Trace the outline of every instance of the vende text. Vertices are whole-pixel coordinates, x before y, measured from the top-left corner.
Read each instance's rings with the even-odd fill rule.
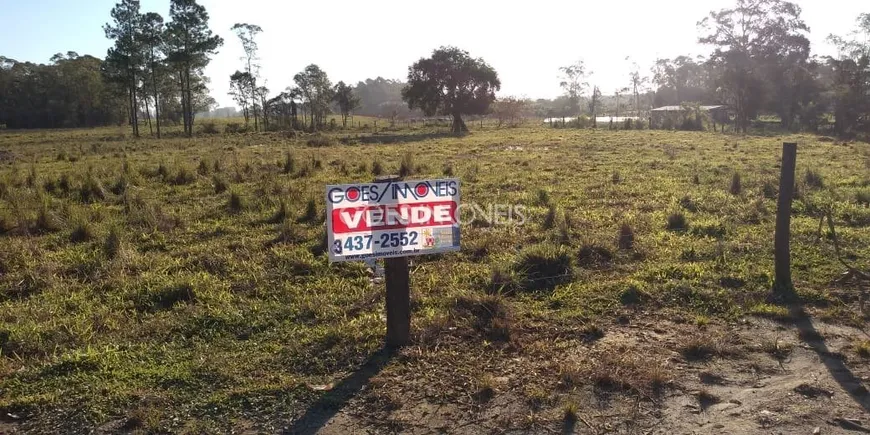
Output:
[[[350,233],[370,231],[374,229],[379,230],[447,225],[451,225],[457,222],[456,217],[457,203],[453,201],[383,205],[339,208],[332,210],[332,229],[334,233]]]

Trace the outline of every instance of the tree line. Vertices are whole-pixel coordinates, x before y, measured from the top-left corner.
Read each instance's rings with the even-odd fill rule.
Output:
[[[565,94],[555,99],[494,98],[500,84],[496,71],[483,60],[455,47],[441,47],[409,67],[406,82],[378,77],[350,85],[342,81],[334,84],[320,67],[312,63],[292,77],[293,84],[272,97],[260,74],[257,39],[264,29],[254,24],[238,23],[231,27],[243,47],[240,68],[229,77],[230,92],[249,128],[256,131],[286,128],[316,130],[323,128],[330,113],[338,112],[343,126],[354,113],[393,118],[423,115],[452,117],[454,132],[466,130],[462,115],[492,115],[502,122],[514,123],[525,116],[548,117],[590,115],[592,124],[600,114],[645,117],[653,106],[696,104],[722,104],[732,109],[735,130],[745,131],[759,115],[774,115],[786,129],[816,130],[825,126],[844,136],[870,132],[870,14],[860,14],[854,32],[828,38],[839,50],[836,56],[818,57],[811,54],[807,28],[798,5],[782,0],[736,0],[735,6],[712,12],[698,23],[700,43],[712,49],[707,56],[658,59],[644,75],[641,67],[632,61],[625,83],[605,95],[598,85],[588,83],[591,72],[581,60],[559,69],[559,83]],[[110,12],[111,21],[104,26],[105,35],[115,43],[103,60],[73,53],[55,55],[46,66],[0,57],[0,123],[10,128],[70,127],[130,123],[136,136],[143,125],[160,137],[162,123],[183,124],[185,134],[192,135],[195,114],[213,108],[204,69],[224,41],[208,28],[209,13],[194,0],[171,0],[167,22],[156,12],[141,13],[138,0],[121,0]]]
[[[848,136],[870,131],[870,13],[859,14],[855,30],[844,36],[830,35],[827,39],[839,49],[836,56],[817,57],[811,54],[808,36],[810,30],[801,17],[801,8],[796,4],[781,0],[737,0],[733,7],[711,12],[697,24],[700,32],[698,42],[713,49],[707,56],[690,57],[685,55],[657,60],[646,76],[640,74],[640,68],[633,63],[625,86],[614,89],[615,111],[641,116],[652,107],[693,103],[727,105],[733,112],[735,129],[745,132],[759,115],[774,115],[784,129],[816,131],[826,125],[839,135]],[[593,118],[601,107],[600,89],[586,81],[590,75],[582,61],[560,68],[560,84],[564,91],[563,106],[551,109],[552,115],[570,115],[591,114]]]

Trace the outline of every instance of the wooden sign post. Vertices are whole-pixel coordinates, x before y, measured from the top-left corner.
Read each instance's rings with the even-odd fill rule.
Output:
[[[410,279],[408,257],[393,257],[384,259],[384,274],[386,290],[386,310],[387,322],[386,343],[388,347],[399,347],[407,345],[410,341]],[[376,177],[374,183],[383,183],[400,181],[401,177],[393,175]]]
[[[774,287],[776,292],[785,292],[792,290],[792,283],[790,267],[790,220],[792,200],[794,192],[797,143],[783,143],[780,184],[779,189],[775,233],[775,282]]]

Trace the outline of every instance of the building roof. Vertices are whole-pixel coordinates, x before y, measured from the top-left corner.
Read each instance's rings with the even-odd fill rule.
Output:
[[[682,106],[671,105],[673,106],[664,106],[657,108],[651,110],[654,112],[681,112],[687,109]],[[701,110],[708,111],[726,107],[722,105],[710,105],[708,106],[699,106]]]

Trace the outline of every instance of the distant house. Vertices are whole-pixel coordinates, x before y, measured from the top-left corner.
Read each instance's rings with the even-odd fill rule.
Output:
[[[674,106],[664,106],[657,108],[651,110],[650,124],[650,128],[677,129],[686,128],[687,125],[692,127],[686,129],[706,129],[700,119],[698,111],[706,113],[709,121],[712,125],[713,129],[717,131],[717,124],[723,126],[730,122],[730,114],[727,106],[721,105],[685,106]]]

